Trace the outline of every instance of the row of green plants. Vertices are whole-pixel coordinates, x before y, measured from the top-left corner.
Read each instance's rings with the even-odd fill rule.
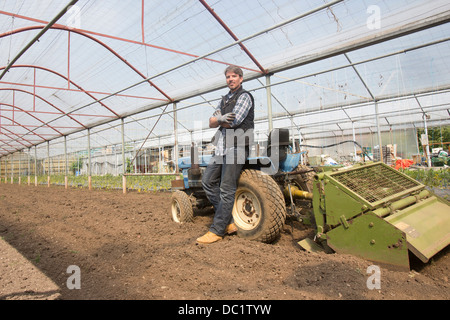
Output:
[[[442,168],[435,170],[421,170],[399,169],[404,173],[425,185],[430,187],[437,188],[446,189],[450,188],[450,168]],[[127,176],[127,189],[142,192],[164,190],[169,190],[171,187],[171,180],[175,180],[175,176]],[[93,188],[106,189],[122,189],[122,176],[104,175],[102,176],[92,176],[91,183]],[[68,176],[68,182],[69,186],[83,188],[88,186],[88,177],[85,175]],[[52,175],[50,181],[52,185],[64,185],[65,181],[64,175]],[[47,176],[42,175],[38,177],[38,184],[47,185]],[[21,178],[21,183],[26,184],[28,180],[26,176]],[[14,177],[12,182],[18,183],[18,177]],[[31,183],[34,184],[34,177],[31,177]],[[10,183],[10,177],[8,177],[6,182]],[[2,176],[2,183],[6,179]]]
[[[169,190],[171,187],[171,180],[175,180],[175,176],[126,176],[126,186],[128,190],[134,190],[139,192],[160,191]],[[123,180],[122,176],[105,175],[103,176],[91,176],[91,184],[93,188],[109,190],[118,190],[123,188]],[[77,176],[68,176],[68,185],[71,187],[82,188],[86,188],[89,186],[88,181],[88,176],[84,175]],[[52,175],[50,179],[51,185],[65,185],[65,175]],[[42,175],[37,177],[37,181],[38,185],[48,185],[48,175]],[[28,184],[28,177],[25,176],[21,178],[21,184]],[[19,178],[14,176],[13,183],[19,183]],[[31,184],[34,184],[35,180],[34,175],[31,178]],[[9,176],[6,180],[9,184],[11,180]],[[6,178],[2,177],[2,182],[4,182]]]
[[[429,187],[435,188],[446,189],[450,188],[450,168],[440,168],[442,169],[425,170],[421,170],[401,169],[399,170],[411,177],[423,184]]]

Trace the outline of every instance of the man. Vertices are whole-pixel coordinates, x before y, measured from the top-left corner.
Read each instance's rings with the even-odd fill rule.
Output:
[[[197,243],[208,244],[221,240],[225,234],[231,234],[237,232],[237,227],[233,224],[232,210],[234,205],[235,195],[241,171],[249,154],[249,148],[253,140],[254,118],[254,100],[251,94],[243,89],[242,85],[243,79],[243,72],[239,67],[229,66],[225,71],[227,85],[230,90],[228,94],[224,96],[209,121],[209,128],[219,128],[213,140],[216,145],[216,150],[202,178],[202,185],[207,197],[214,207],[215,212],[213,222],[208,232],[203,236],[197,239]]]

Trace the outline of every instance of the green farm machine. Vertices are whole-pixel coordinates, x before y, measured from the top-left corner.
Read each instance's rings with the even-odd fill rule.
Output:
[[[354,255],[384,265],[406,270],[410,269],[410,253],[425,263],[450,244],[450,207],[449,203],[426,189],[424,185],[404,174],[381,162],[373,162],[357,164],[350,167],[325,170],[299,165],[300,153],[290,153],[289,132],[285,129],[274,129],[269,137],[268,150],[272,150],[271,156],[249,157],[240,178],[233,211],[233,217],[240,237],[271,243],[277,239],[287,218],[296,220],[315,229],[314,239],[307,238],[298,242],[301,247],[307,250],[322,250]],[[193,221],[195,208],[201,208],[209,205],[201,186],[202,173],[208,163],[210,155],[199,157],[196,150],[191,148],[191,157],[179,159],[179,167],[183,174],[183,180],[173,180],[172,213],[173,220],[180,223]],[[269,143],[273,134],[277,134],[276,144]]]
[[[404,269],[409,269],[409,251],[425,263],[450,243],[450,206],[446,201],[426,190],[424,186],[408,176],[380,162],[361,165],[356,165],[347,169],[317,174],[314,182],[313,201],[314,215],[316,227],[316,242],[321,243],[339,253],[346,253],[356,255],[372,261],[395,266]]]

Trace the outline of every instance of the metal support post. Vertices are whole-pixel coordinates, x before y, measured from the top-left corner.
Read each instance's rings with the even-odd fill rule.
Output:
[[[88,186],[90,191],[92,187],[91,182],[91,172],[92,174],[91,165],[91,154],[90,137],[90,128],[87,129],[88,147]]]
[[[18,159],[19,163],[18,178],[18,183],[20,186],[21,182],[21,154],[19,151],[19,161]]]
[[[272,111],[272,99],[271,88],[270,75],[266,75],[266,88],[267,100],[268,116],[269,132],[271,132],[273,128]]]
[[[28,168],[27,177],[28,175],[27,179],[28,185],[29,187],[31,183],[31,164],[30,162],[31,158],[30,153],[31,155],[31,147],[29,147],[28,150]]]
[[[67,148],[67,136],[64,136],[64,147],[65,165],[65,189],[68,189],[68,165]]]
[[[4,164],[5,168],[4,177],[4,181],[5,185],[7,182],[8,174],[7,170],[8,171],[7,167],[8,165],[8,156],[5,156],[4,158],[5,166]]]
[[[122,149],[122,158],[123,174],[122,183],[123,193],[126,194],[126,168],[125,149],[125,142],[124,135],[125,137],[124,130],[124,118],[122,118],[121,121],[121,131]]]
[[[37,169],[37,146],[35,146],[35,186],[39,185],[38,184]]]
[[[50,152],[49,141],[47,141],[47,156],[48,168],[47,172],[48,176],[47,183],[48,181],[48,187],[50,187],[50,178],[51,174],[50,163]]]
[[[426,137],[427,142],[425,146],[423,146],[426,153],[427,159],[427,165],[430,169],[431,167],[431,161],[429,145],[428,140],[428,132],[427,123],[427,119],[429,119],[429,115],[428,115],[425,113],[423,113],[424,124],[424,128],[425,132],[424,133]]]
[[[352,121],[352,131],[353,141],[356,142],[356,137],[355,132],[354,121]],[[354,150],[354,159],[355,163],[357,161],[357,157],[356,144],[353,144]],[[364,155],[363,156],[364,158]]]
[[[12,154],[11,157],[11,178],[10,183],[13,184],[14,167],[14,154]]]
[[[377,134],[379,147],[380,155],[380,161],[384,163],[383,151],[382,147],[382,143],[380,127],[379,115],[378,104],[376,100],[374,101],[375,105],[375,114],[376,118]]]
[[[173,103],[173,107],[174,117],[173,115],[174,123],[174,137],[175,141],[174,146],[174,154],[175,168],[175,172],[177,173],[179,168],[178,167],[178,143],[177,124],[177,107],[176,102]]]

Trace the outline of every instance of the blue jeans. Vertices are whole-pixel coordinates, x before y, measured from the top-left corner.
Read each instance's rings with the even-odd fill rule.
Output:
[[[227,226],[233,222],[232,211],[234,205],[235,195],[240,174],[243,167],[248,156],[248,149],[243,152],[239,153],[234,148],[234,154],[229,154],[225,156],[213,156],[202,178],[202,185],[208,199],[214,207],[215,212],[213,222],[209,230],[215,234],[223,237]]]

